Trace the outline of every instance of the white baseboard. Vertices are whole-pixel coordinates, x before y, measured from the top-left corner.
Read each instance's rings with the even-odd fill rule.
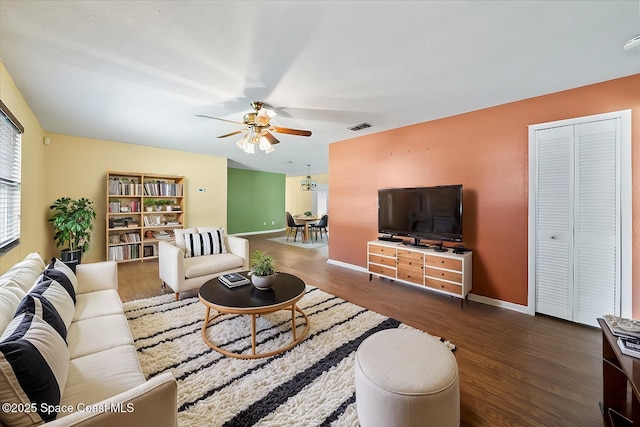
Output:
[[[468,294],[468,299],[472,301],[510,310],[526,314],[528,314],[528,306],[513,303],[473,294]],[[328,259],[326,263],[365,273],[369,271],[364,267],[359,266],[339,261]]]
[[[495,299],[470,293],[467,298],[472,301],[494,306],[507,309],[525,314],[529,314],[528,310],[528,306],[526,306],[509,302]]]
[[[348,263],[343,262],[330,259],[328,259],[326,263],[342,267],[361,272],[368,273],[368,271],[366,268]]]
[[[276,229],[260,231],[256,231],[239,233],[230,234],[228,235],[239,236],[249,235],[260,234],[267,234],[272,233],[285,231],[287,229],[283,228],[280,228],[282,229]]]

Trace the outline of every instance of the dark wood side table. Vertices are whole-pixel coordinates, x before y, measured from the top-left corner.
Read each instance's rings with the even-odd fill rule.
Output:
[[[216,351],[230,357],[246,359],[252,359],[270,356],[281,353],[291,348],[304,339],[310,328],[309,318],[296,304],[305,294],[306,285],[301,279],[288,273],[278,272],[276,280],[269,290],[260,290],[250,284],[230,289],[215,278],[204,283],[199,291],[199,299],[206,307],[205,319],[202,328],[202,337],[206,344]],[[223,314],[247,314],[251,316],[251,332],[252,354],[239,354],[225,350],[214,344],[206,335],[206,330],[210,322]],[[262,353],[256,353],[256,316],[272,313],[281,310],[291,310],[292,340],[289,344],[270,352]],[[296,311],[304,317],[306,323],[305,328],[299,335],[296,330]],[[217,314],[210,316],[211,309],[217,310]],[[247,277],[248,271],[238,273]]]
[[[640,384],[640,359],[625,355],[621,351],[617,343],[617,337],[612,334],[604,319],[599,318],[598,322],[602,331],[603,347],[602,351],[603,381],[603,400],[600,405],[604,420],[606,426],[640,426],[640,392],[638,388]]]

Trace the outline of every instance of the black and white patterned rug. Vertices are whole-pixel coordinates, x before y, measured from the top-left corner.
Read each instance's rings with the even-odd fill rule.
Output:
[[[170,370],[178,381],[178,420],[180,426],[317,426],[323,425],[358,426],[355,404],[354,360],[356,349],[365,338],[379,330],[394,328],[410,328],[400,322],[350,303],[309,285],[305,295],[298,304],[308,316],[311,327],[305,339],[290,350],[269,358],[246,360],[226,357],[210,349],[202,340],[201,330],[206,308],[196,297],[175,302],[173,294],[123,303],[144,374],[148,378]],[[225,315],[217,319],[207,330],[208,337],[223,348],[248,355],[251,350],[250,335],[250,316]],[[291,340],[291,311],[282,311],[257,318],[257,340],[259,353],[279,348]],[[299,313],[296,325],[301,333],[306,323]],[[444,341],[452,351],[455,346]]]

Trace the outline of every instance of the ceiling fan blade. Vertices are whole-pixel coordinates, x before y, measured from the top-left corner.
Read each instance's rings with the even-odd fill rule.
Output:
[[[235,135],[243,132],[241,129],[240,131],[236,131],[223,135],[218,136],[217,138],[223,138]]]
[[[279,144],[277,143],[281,142],[270,133],[271,132],[266,131],[263,134],[263,135],[268,141],[271,145]]]
[[[241,122],[234,121],[220,118],[205,115],[197,114],[196,115],[196,116],[201,117],[208,118],[216,120],[228,122],[236,124],[245,125],[245,123]]]
[[[295,135],[300,136],[307,136],[305,137],[311,136],[312,132],[307,130],[300,130],[288,128],[278,127],[272,127],[271,130],[272,130],[279,133]]]

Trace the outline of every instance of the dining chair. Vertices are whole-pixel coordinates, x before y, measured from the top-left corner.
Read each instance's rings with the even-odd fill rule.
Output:
[[[287,210],[286,214],[287,224],[287,242],[289,239],[290,235],[293,230],[294,234],[294,242],[296,241],[297,235],[299,231],[303,236],[305,224],[296,224],[294,220],[292,215]]]
[[[324,230],[326,236],[328,241],[327,225],[328,227],[328,215],[327,214],[323,215],[318,223],[310,225],[311,231],[315,237],[316,240],[318,231],[320,234],[320,239],[322,239],[322,231]]]

